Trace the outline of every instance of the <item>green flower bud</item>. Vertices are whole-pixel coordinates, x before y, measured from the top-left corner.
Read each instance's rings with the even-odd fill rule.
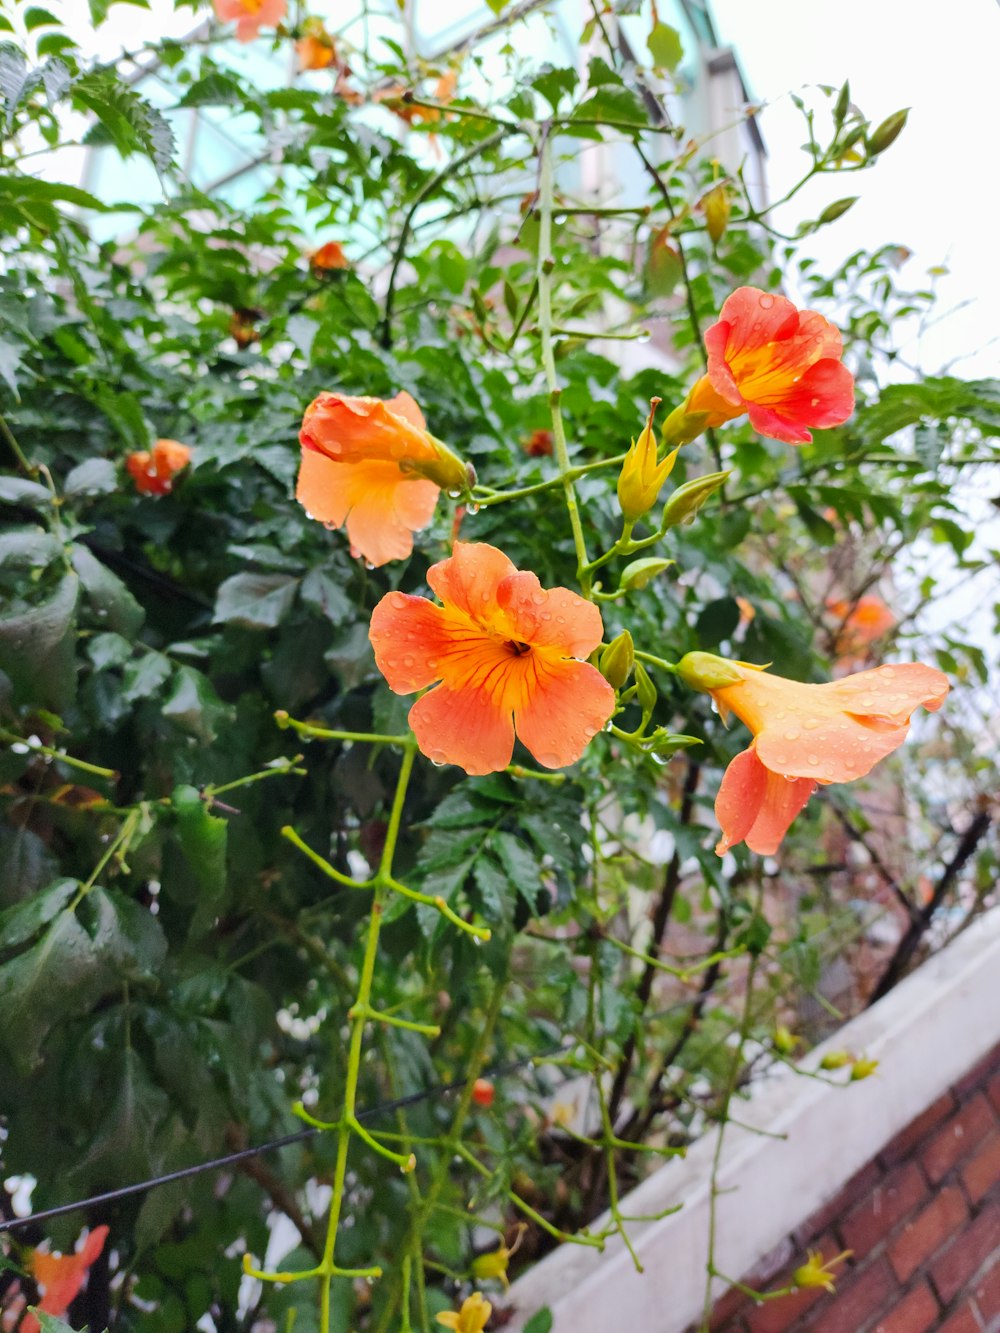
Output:
[[[677,674],[690,688],[707,692],[740,682],[745,677],[738,664],[710,653],[694,651],[687,654],[678,663]]]
[[[649,557],[636,560],[628,564],[622,572],[620,580],[620,588],[630,591],[644,588],[654,578],[676,563],[672,560]]]
[[[655,707],[658,696],[657,691],[648,674],[640,663],[636,662],[634,668],[637,691],[636,696],[644,716],[649,716]]]
[[[661,526],[666,529],[691,521],[700,509],[715,491],[724,485],[730,474],[729,470],[704,475],[683,484],[669,498],[664,508]]]
[[[709,416],[709,412],[687,412],[683,403],[671,412],[665,423],[662,434],[662,442],[665,448],[679,448],[695,439],[704,431]]]
[[[905,108],[891,115],[882,122],[868,138],[866,144],[869,155],[874,156],[886,150],[895,140],[906,125],[909,109]]]
[[[629,632],[625,629],[603,651],[599,660],[599,671],[616,691],[622,688],[632,671],[635,661],[633,640]]]

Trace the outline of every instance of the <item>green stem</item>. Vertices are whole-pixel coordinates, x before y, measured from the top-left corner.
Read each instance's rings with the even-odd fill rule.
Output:
[[[477,157],[499,145],[507,134],[515,131],[517,127],[504,126],[482,140],[472,145],[424,183],[404,217],[402,228],[393,255],[385,301],[380,340],[383,347],[390,348],[392,339],[392,323],[398,274],[405,257],[406,249],[416,212],[439,188],[448,178],[473,161]]]
[[[37,474],[38,468],[31,465],[28,461],[19,443],[4,418],[0,415],[0,434],[8,446],[22,470],[32,477]]]
[[[538,257],[539,324],[543,364],[549,395],[555,453],[561,476],[577,560],[578,577],[584,596],[590,597],[591,580],[587,571],[588,557],[579,508],[574,488],[564,426],[560,408],[561,390],[556,371],[553,342],[552,279],[555,263],[552,251],[552,226],[554,187],[550,125],[543,132],[539,153],[539,201],[540,223]]]
[[[115,781],[121,776],[118,772],[71,757],[63,752],[35,741],[4,730],[0,730],[0,740],[9,744],[23,746],[32,753],[46,756],[86,773]]]
[[[717,1228],[718,1182],[726,1126],[730,1118],[729,1108],[737,1086],[743,1062],[743,1052],[751,1027],[754,983],[759,962],[759,954],[751,955],[747,974],[744,1004],[736,1045],[733,1051],[720,1111],[718,1131],[710,1174],[709,1191],[709,1211],[708,1254],[702,1324],[705,1333],[710,1329],[713,1304],[713,1280],[717,1275],[715,1265],[715,1252]]]
[[[565,487],[567,481],[571,482],[591,472],[611,467],[620,467],[625,458],[625,453],[614,457],[576,466],[560,472],[560,476],[514,490],[494,492],[482,495],[477,491],[473,491],[473,498],[481,508],[520,499],[559,487]]]

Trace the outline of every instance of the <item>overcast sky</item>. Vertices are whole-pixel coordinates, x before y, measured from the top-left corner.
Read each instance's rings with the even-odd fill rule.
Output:
[[[836,5],[807,0],[712,0],[722,39],[736,47],[752,96],[768,103],[760,121],[769,152],[769,174],[773,198],[802,174],[803,123],[786,94],[810,84],[840,84],[849,77],[853,100],[874,125],[903,106],[912,108],[905,132],[869,172],[817,180],[790,207],[789,222],[817,214],[824,204],[846,195],[861,195],[851,212],[807,242],[809,250],[826,269],[856,250],[896,242],[914,251],[900,277],[915,288],[925,282],[928,268],[945,263],[950,274],[938,280],[943,309],[968,301],[975,302],[926,333],[919,349],[906,350],[929,373],[963,355],[955,370],[964,377],[1000,374],[1000,270],[997,217],[1000,189],[996,174],[1000,131],[1000,5],[996,0],[837,0]]]

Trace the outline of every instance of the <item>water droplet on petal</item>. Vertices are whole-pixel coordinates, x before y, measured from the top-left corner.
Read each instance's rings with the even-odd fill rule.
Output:
[[[810,766],[815,766],[819,764],[820,760],[819,756],[810,753],[807,757],[807,761]]]
[[[405,594],[398,591],[394,591],[387,594],[386,600],[389,606],[394,609],[399,610],[405,609],[408,604],[408,600]]]
[[[770,310],[774,305],[774,297],[767,294],[760,295],[759,302],[760,308],[764,310]]]
[[[366,559],[364,563],[366,570],[373,571],[377,566],[372,562]]]
[[[800,738],[801,733],[798,728],[792,728],[785,731],[784,736],[786,740],[793,742]]]
[[[531,593],[531,600],[534,605],[539,606],[544,605],[547,599],[546,594],[540,589],[539,589]]]

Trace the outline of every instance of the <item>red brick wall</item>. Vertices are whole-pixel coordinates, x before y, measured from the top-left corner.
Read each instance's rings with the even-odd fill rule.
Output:
[[[715,1307],[712,1333],[982,1333],[1000,1333],[1000,1051],[1000,1046],[910,1124],[842,1188],[841,1192],[741,1280],[758,1291],[788,1286],[791,1272],[805,1259],[806,1249],[819,1249],[827,1259],[848,1248],[853,1256],[839,1268],[835,1294],[812,1288],[760,1305],[733,1288]],[[996,1015],[983,1015],[983,1022],[993,1022]]]

